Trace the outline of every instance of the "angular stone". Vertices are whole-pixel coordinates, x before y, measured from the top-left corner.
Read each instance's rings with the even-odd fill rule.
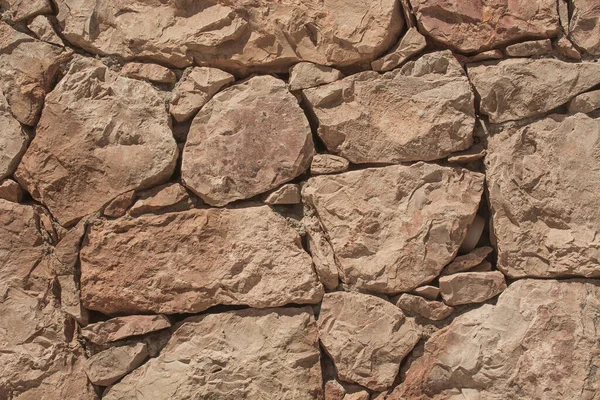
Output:
[[[19,22],[40,14],[52,14],[52,9],[50,3],[46,0],[0,0],[0,10],[5,11],[6,9],[6,14],[12,22]]]
[[[600,64],[588,62],[578,63],[569,63],[553,59],[508,59],[495,64],[474,66],[467,69],[471,81],[481,98],[480,110],[484,114],[489,116],[490,123],[498,123],[535,116],[549,111],[565,103],[578,94],[587,90],[600,83]]]
[[[472,162],[477,161],[485,157],[486,153],[485,148],[481,145],[475,145],[468,149],[461,152],[454,153],[448,157],[448,162],[453,163],[459,163],[459,164]]]
[[[420,31],[446,46],[454,50],[465,53],[479,52],[491,49],[520,40],[538,38],[551,38],[560,31],[559,19],[556,0],[518,0],[514,1],[500,0],[479,0],[452,2],[441,0],[411,0],[412,10],[416,16]]]
[[[20,124],[12,115],[6,99],[0,89],[0,125],[2,128],[0,131],[0,180],[12,174],[17,167],[23,154],[25,153],[29,139],[28,135],[23,131]]]
[[[106,216],[112,218],[118,218],[124,216],[129,208],[133,205],[137,197],[135,191],[131,190],[131,191],[126,192],[119,195],[114,199],[104,208],[103,213]]]
[[[278,189],[270,194],[264,201],[265,204],[274,205],[286,205],[297,204],[301,203],[300,185],[296,184],[287,184],[282,186]]]
[[[417,325],[410,319],[406,319],[401,311],[392,304],[374,296],[349,292],[332,292],[324,295],[318,322],[319,338],[323,347],[334,362],[339,378],[344,381],[355,382],[372,390],[385,390],[393,384],[403,358],[413,349],[420,337]]]
[[[298,308],[284,308],[260,310],[249,309],[196,316],[184,320],[173,334],[169,342],[157,358],[152,359],[111,387],[104,393],[103,400],[126,400],[138,398],[148,400],[180,400],[193,398],[238,399],[263,399],[278,398],[282,395],[291,399],[319,399],[323,397],[319,349],[315,321],[310,307]]]
[[[45,107],[34,138],[15,174],[16,179],[37,200],[47,206],[54,217],[64,226],[71,225],[82,217],[95,211],[120,194],[129,190],[153,186],[171,177],[176,164],[178,152],[169,124],[169,120],[160,94],[148,83],[119,76],[97,61],[89,60],[78,60],[71,67],[68,73],[46,99]]]
[[[141,194],[140,197],[130,209],[128,213],[132,216],[137,216],[148,213],[158,214],[163,212],[172,211],[176,211],[180,208],[189,208],[191,204],[190,198],[185,188],[181,185],[177,183],[172,183],[155,187]]]
[[[352,393],[348,393],[344,396],[344,400],[369,400],[370,398],[370,394],[366,390],[363,390]]]
[[[131,316],[117,317],[106,321],[90,324],[81,330],[81,336],[94,343],[101,345],[107,343],[116,341],[133,336],[138,336],[164,329],[171,327],[170,321],[164,315],[129,315]]]
[[[183,154],[182,168],[182,179],[187,187],[197,194],[208,204],[214,206],[223,206],[233,201],[249,198],[275,188],[297,177],[309,167],[314,151],[311,130],[307,119],[296,98],[288,91],[285,83],[277,78],[266,76],[257,76],[222,91],[211,99],[196,116],[190,128]]]
[[[315,64],[308,62],[301,62],[291,67],[289,71],[290,76],[289,81],[289,89],[293,91],[314,87],[333,82],[343,78],[344,76],[340,71],[334,68]]]
[[[505,52],[508,56],[515,57],[532,57],[545,55],[552,52],[552,44],[550,39],[542,39],[544,40],[539,40],[523,42],[514,44],[506,47]]]
[[[339,275],[334,256],[333,250],[320,224],[319,219],[315,216],[305,216],[303,219],[303,224],[305,228],[307,239],[307,249],[312,257],[316,272],[321,283],[329,290],[333,290],[339,285]]]
[[[427,45],[425,37],[419,33],[419,31],[415,27],[409,29],[398,43],[389,53],[371,63],[372,69],[379,72],[386,72],[401,66],[405,61],[414,55],[420,53]]]
[[[459,253],[465,253],[470,252],[475,249],[480,239],[482,234],[485,227],[485,219],[479,215],[476,215],[472,223],[469,228],[465,237],[459,249]]]
[[[600,393],[600,382],[592,377],[600,366],[600,352],[598,345],[600,328],[597,316],[600,308],[600,285],[595,281],[526,280],[515,281],[500,296],[496,305],[484,305],[455,318],[451,325],[433,335],[425,345],[424,354],[411,365],[402,384],[387,400],[422,399],[440,400],[453,399],[505,399],[509,400],[532,399],[556,400],[569,399],[595,399]]]
[[[334,380],[326,382],[324,388],[324,392],[325,400],[343,400],[346,392],[343,386],[338,382]]]
[[[465,63],[473,63],[490,60],[504,59],[504,53],[498,49],[494,50],[490,50],[479,53],[472,56],[466,56],[458,54],[455,55],[460,62]]]
[[[558,0],[558,11],[560,22],[562,28],[564,33],[567,34],[569,33],[569,0]]]
[[[101,386],[109,386],[141,365],[148,356],[147,346],[143,343],[109,348],[94,355],[87,360],[86,365],[86,373],[89,379],[93,384]]]
[[[314,304],[320,301],[323,291],[312,268],[310,256],[302,249],[299,235],[286,221],[267,206],[237,209],[196,209],[183,212],[158,215],[144,215],[132,220],[124,219],[102,222],[90,228],[80,255],[82,301],[87,308],[107,313],[196,313],[218,304],[233,305],[245,305],[261,308],[291,304]]]
[[[442,167],[434,164],[419,163],[409,166],[392,166],[359,170],[336,175],[327,175],[311,178],[303,189],[303,202],[316,212],[335,257],[341,280],[346,283],[371,291],[393,294],[412,290],[438,276],[444,266],[454,258],[479,205],[483,188],[483,175],[459,168]]]
[[[46,16],[40,15],[27,24],[28,29],[40,40],[55,45],[64,47],[64,44],[62,40],[56,33],[52,25]]]
[[[445,319],[454,312],[454,308],[450,307],[443,303],[438,301],[429,301],[420,296],[405,293],[400,296],[396,302],[396,305],[406,313],[419,315],[427,319],[437,321]]]
[[[498,257],[497,268],[512,278],[573,276],[600,277],[598,262],[600,258],[600,196],[600,120],[591,118],[584,114],[570,116],[552,115],[520,128],[516,127],[490,137],[486,164],[487,178],[494,235],[497,241]]]
[[[466,272],[440,277],[439,281],[441,294],[445,303],[452,306],[484,302],[494,297],[506,289],[506,284],[504,276],[500,271],[492,271],[490,272]]]
[[[0,199],[4,199],[13,202],[17,203],[21,201],[23,194],[23,192],[18,183],[10,179],[5,179],[0,181]]]
[[[157,64],[132,62],[127,64],[121,69],[120,74],[130,78],[146,80],[151,82],[160,83],[176,83],[176,76],[172,70]]]
[[[465,272],[478,265],[485,260],[485,258],[493,251],[493,247],[485,246],[476,249],[467,254],[456,257],[442,272],[443,275],[448,275],[460,272]]]
[[[466,149],[472,144],[475,118],[474,97],[467,78],[461,66],[449,51],[428,54],[406,64],[401,68],[381,75],[373,71],[362,72],[325,86],[304,90],[303,94],[319,123],[318,134],[330,152],[341,155],[354,163],[395,163],[422,160],[428,161],[443,158],[453,152]]]
[[[578,61],[581,60],[581,54],[567,38],[561,37],[555,44],[558,53],[564,57]]]
[[[313,158],[311,163],[310,172],[312,175],[331,174],[343,172],[347,171],[349,167],[349,161],[345,158],[334,155],[326,154],[316,154]]]
[[[600,55],[600,4],[595,0],[570,0],[573,8],[569,29],[569,37],[576,46],[589,54],[596,56]]]
[[[52,254],[52,262],[53,274],[58,276],[63,275],[74,275],[78,274],[77,269],[77,264],[79,260],[79,252],[81,244],[87,225],[87,220],[81,220],[76,226],[67,231],[58,243],[54,246]]]
[[[89,318],[89,312],[81,305],[80,298],[80,292],[76,282],[77,278],[73,275],[64,275],[56,277],[60,288],[61,310],[76,319],[79,324],[84,326],[88,324]]]
[[[317,0],[291,0],[283,2],[264,0],[231,2],[227,0],[217,0],[203,3],[179,1],[153,2],[139,0],[117,3],[111,0],[57,0],[56,4],[63,34],[69,42],[94,54],[115,54],[128,59],[141,58],[180,68],[195,64],[220,68],[246,75],[251,71],[272,72],[287,72],[288,68],[300,61],[309,61],[317,64],[345,66],[368,63],[393,45],[404,26],[398,2],[392,0],[383,0],[376,3],[359,3],[348,0],[325,2]]]
[[[598,109],[600,109],[600,90],[595,90],[578,95],[569,102],[568,109],[569,113],[588,113]]]
[[[440,291],[441,290],[437,287],[429,285],[424,285],[426,286],[422,286],[415,289],[410,293],[417,295],[418,295],[430,300],[434,300],[438,298]]]
[[[484,261],[469,270],[471,272],[485,272],[492,271],[492,264],[488,261]]]

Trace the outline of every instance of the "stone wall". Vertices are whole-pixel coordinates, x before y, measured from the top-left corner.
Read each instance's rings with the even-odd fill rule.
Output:
[[[0,400],[73,400],[284,399],[361,400],[450,399],[457,400],[600,399],[600,82],[600,6],[597,0],[364,0],[0,0],[0,390]]]

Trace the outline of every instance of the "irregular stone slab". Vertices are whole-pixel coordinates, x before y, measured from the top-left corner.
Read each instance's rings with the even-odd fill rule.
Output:
[[[104,208],[103,213],[106,217],[116,218],[124,216],[129,208],[133,205],[137,197],[135,191],[132,190],[119,195]]]
[[[140,195],[140,197],[130,209],[129,214],[133,216],[138,216],[147,213],[154,213],[156,214],[169,211],[175,211],[179,208],[189,208],[191,204],[190,198],[185,188],[181,185],[177,183],[172,183],[155,187]]]
[[[411,0],[412,10],[415,15],[421,31],[433,39],[454,50],[465,53],[480,52],[525,39],[542,38],[550,38],[559,32],[560,26],[556,0],[519,0],[515,1],[499,0],[479,0],[455,2],[450,2],[443,0]]]
[[[182,180],[187,187],[197,194],[209,205],[222,206],[236,200],[249,198],[277,187],[297,177],[309,167],[314,151],[311,130],[307,119],[297,100],[288,90],[284,82],[271,76],[256,76],[244,82],[225,89],[210,100],[197,115],[191,125],[183,153],[182,170]]]
[[[52,14],[52,9],[50,3],[46,0],[3,0],[0,4],[0,9],[5,12],[5,15],[13,22],[19,22],[40,14]]]
[[[418,295],[430,300],[434,300],[438,298],[440,291],[441,290],[437,287],[429,285],[425,285],[417,288],[412,291],[413,294]]]
[[[81,336],[94,343],[99,345],[120,340],[129,337],[142,335],[163,329],[169,328],[171,324],[168,318],[162,315],[129,315],[131,316],[118,317],[102,322],[91,324],[81,330]]]
[[[454,308],[448,306],[442,302],[436,301],[429,301],[420,296],[405,293],[400,296],[396,302],[396,305],[406,313],[415,315],[416,314],[430,320],[437,321],[443,320],[449,316],[454,312]]]
[[[160,400],[164,399],[179,400],[194,398],[247,399],[267,399],[282,395],[291,399],[319,399],[323,397],[319,349],[315,321],[310,307],[259,310],[249,309],[186,318],[173,334],[169,342],[159,355],[128,375],[104,393],[103,400]]]
[[[222,88],[235,80],[234,76],[226,72],[216,68],[202,67],[196,67],[186,70],[178,85],[173,92],[173,96],[171,100],[170,113],[178,122],[182,122],[191,118]]]
[[[130,78],[140,79],[158,83],[176,83],[176,76],[174,72],[167,68],[157,64],[131,62],[133,63],[128,63],[121,69],[120,74]]]
[[[571,41],[564,37],[562,37],[554,44],[559,54],[566,58],[576,60],[578,61],[581,60],[581,54],[577,48],[573,45]]]
[[[109,386],[141,365],[148,356],[147,346],[143,343],[136,343],[138,344],[113,347],[98,353],[89,358],[86,363],[86,373],[89,379],[93,384],[101,386]]]
[[[538,280],[526,280],[515,281],[500,296],[496,305],[484,305],[455,318],[451,325],[433,335],[425,345],[424,354],[411,365],[401,386],[389,396],[388,400],[421,399],[443,400],[459,398],[516,400],[523,399],[543,399],[551,400],[596,398],[600,392],[598,379],[589,379],[600,366],[598,313],[600,308],[600,287],[597,282]]]
[[[68,41],[95,54],[116,54],[126,59],[143,58],[180,68],[193,64],[215,67],[238,72],[245,76],[250,70],[277,72],[287,72],[288,68],[299,61],[309,61],[317,64],[346,66],[369,62],[393,45],[404,25],[399,6],[394,0],[385,0],[372,4],[343,0],[332,2],[291,0],[277,3],[265,0],[232,2],[227,0],[217,0],[200,4],[193,2],[151,2],[136,0],[121,4],[110,0],[60,0],[56,3],[63,34]]]
[[[485,258],[493,251],[493,247],[485,246],[476,249],[467,254],[460,256],[456,257],[451,263],[446,266],[442,272],[443,275],[448,275],[460,272],[465,272],[478,265],[485,260]]]
[[[344,75],[338,70],[334,68],[315,64],[308,62],[301,62],[291,67],[289,71],[290,76],[289,81],[289,89],[293,91],[303,89],[305,89],[318,86],[336,81],[344,77]]]
[[[481,145],[475,145],[468,149],[461,152],[454,153],[448,157],[448,162],[453,163],[457,163],[461,164],[466,163],[477,161],[485,157],[486,153],[485,148]]]
[[[344,400],[369,400],[370,398],[370,394],[366,390],[363,390],[352,393],[348,393],[344,396]]]
[[[572,8],[573,8],[569,28],[569,37],[575,45],[589,54],[597,56],[600,55],[600,5],[594,0],[571,0]]]
[[[23,194],[23,192],[18,183],[10,179],[5,179],[0,181],[0,199],[4,199],[13,202],[17,203],[21,201]]]
[[[340,155],[355,163],[394,163],[423,160],[427,161],[443,158],[455,151],[463,150],[471,146],[475,119],[473,96],[468,80],[462,68],[449,50],[425,55],[418,60],[407,63],[401,68],[381,75],[373,71],[358,73],[328,85],[304,90],[303,95],[319,123],[318,134],[330,152]]]
[[[305,216],[302,221],[305,228],[307,240],[307,249],[312,257],[316,272],[321,283],[329,290],[333,290],[339,285],[339,274],[334,257],[334,252],[324,232],[319,220],[316,216]]]
[[[35,17],[31,22],[27,24],[28,29],[40,40],[55,45],[64,47],[64,44],[62,40],[56,33],[50,22],[47,17],[43,15],[38,15],[40,16]]]
[[[77,266],[79,259],[79,252],[82,240],[86,230],[87,224],[87,220],[81,220],[77,225],[66,232],[60,240],[54,247],[51,255],[52,259],[52,266],[54,275],[78,275]]]
[[[56,279],[60,288],[60,305],[62,311],[76,319],[79,324],[83,326],[87,325],[89,321],[89,315],[88,310],[81,305],[80,297],[80,293],[78,285],[78,277],[71,275],[63,275],[61,276],[57,276]]]
[[[600,140],[600,121],[581,114],[567,117],[558,115],[550,116],[520,128],[511,128],[502,133],[490,137],[486,162],[486,168],[494,235],[497,241],[498,259],[497,268],[511,278],[532,277],[584,276],[589,277],[599,277],[600,244],[598,240],[600,233],[600,196],[600,157],[598,147]]]
[[[311,163],[310,172],[312,175],[331,174],[343,172],[347,171],[349,167],[349,161],[345,158],[334,155],[326,154],[316,154],[313,158]]]
[[[588,113],[598,109],[600,109],[600,90],[595,90],[578,95],[569,102],[568,109],[569,113]]]
[[[540,56],[545,55],[552,52],[552,44],[549,38],[548,39],[540,40],[523,42],[514,44],[506,47],[505,52],[508,56],[515,57],[529,57]]]
[[[415,27],[409,29],[395,47],[386,55],[372,62],[371,65],[372,69],[379,72],[387,72],[400,66],[408,59],[414,55],[420,53],[427,45],[425,37],[419,33]]]
[[[482,113],[489,116],[490,122],[495,123],[521,119],[538,115],[549,111],[565,103],[578,94],[587,90],[600,83],[600,64],[588,62],[578,63],[569,63],[553,59],[508,59],[495,64],[481,65],[468,68],[468,73],[472,83],[481,97],[480,109]]]
[[[349,292],[335,292],[325,294],[321,307],[321,311],[317,322],[321,344],[334,362],[339,378],[344,381],[355,382],[372,390],[385,390],[393,384],[403,358],[413,349],[420,336],[417,326],[411,319],[405,319],[403,312],[392,304],[374,296]]]
[[[81,278],[82,300],[86,307],[108,314],[153,312],[162,313],[196,313],[218,304],[241,305],[263,308],[288,304],[314,304],[320,301],[323,291],[312,268],[310,256],[302,249],[299,235],[286,221],[267,206],[237,209],[196,209],[183,212],[158,215],[145,215],[132,220],[123,219],[103,222],[91,227],[81,252]]]
[[[68,73],[46,99],[45,107],[33,140],[15,174],[16,179],[37,200],[47,206],[54,217],[64,226],[71,225],[82,217],[95,211],[120,194],[129,190],[153,186],[167,179],[172,175],[177,160],[178,150],[173,138],[163,100],[159,93],[148,83],[119,76],[97,61],[81,59],[73,63]]]
[[[499,48],[494,50],[490,50],[479,53],[472,56],[466,56],[458,54],[455,55],[461,63],[473,63],[490,60],[503,59],[505,54]]]
[[[491,263],[487,261],[484,261],[469,270],[471,272],[485,272],[492,271],[492,265]]]
[[[274,205],[286,205],[297,204],[301,203],[300,185],[296,184],[286,184],[270,194],[264,201],[265,204]]]
[[[0,89],[0,125],[2,128],[0,131],[0,180],[12,174],[17,167],[23,154],[25,153],[29,139],[28,135],[23,131],[20,124],[12,115],[6,99]]]
[[[490,272],[466,272],[440,277],[439,282],[441,295],[445,303],[452,306],[484,302],[494,297],[506,289],[506,284],[504,276],[500,271],[492,271]]]
[[[359,170],[337,175],[327,175],[311,178],[303,189],[303,203],[315,210],[334,253],[341,280],[345,283],[364,289],[391,294],[410,291],[438,276],[444,266],[452,260],[464,238],[477,210],[482,195],[483,175],[459,168],[442,167],[434,164],[418,163],[410,166],[392,166]]]

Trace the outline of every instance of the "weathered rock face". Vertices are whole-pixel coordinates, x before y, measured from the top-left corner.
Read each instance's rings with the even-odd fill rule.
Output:
[[[300,186],[296,184],[287,184],[282,186],[278,189],[272,193],[264,200],[265,204],[274,205],[286,205],[297,204],[301,203]]]
[[[265,399],[282,396],[291,399],[322,399],[321,369],[319,362],[320,355],[314,318],[310,307],[257,310],[252,309],[205,315],[188,318],[179,326],[158,358],[152,359],[105,392],[103,400],[144,400],[204,398],[237,399]]]
[[[285,72],[294,63],[303,60],[325,65],[347,65],[369,62],[394,43],[404,25],[397,1],[385,0],[372,5],[343,0],[329,2],[288,0],[275,3],[263,0],[245,0],[241,1],[213,0],[200,3],[185,1],[149,2],[138,0],[121,4],[108,0],[97,1],[83,0],[57,0],[58,19],[67,40],[95,54],[116,54],[127,59],[144,58],[182,68],[195,63],[231,70],[255,70]]]
[[[271,76],[258,76],[224,90],[211,99],[196,116],[191,126],[183,153],[182,178],[186,186],[196,193],[209,205],[222,206],[236,200],[249,198],[277,187],[301,174],[309,167],[314,151],[311,131],[307,120],[295,97],[288,91],[284,82]]]
[[[290,303],[311,304],[319,302],[323,294],[322,286],[318,282],[309,256],[301,248],[299,235],[285,221],[266,206],[237,209],[207,209],[157,215],[145,215],[133,220],[117,220],[92,226],[81,251],[81,279],[82,301],[86,307],[109,314],[118,313],[152,312],[171,313],[199,312],[217,304],[248,305],[261,308],[286,305]]]
[[[86,373],[91,382],[100,386],[107,386],[115,382],[128,373],[141,365],[148,356],[147,345],[142,343],[109,348],[94,355],[87,360],[86,365]]]
[[[113,318],[109,320],[89,325],[82,329],[81,336],[94,343],[101,345],[106,343],[113,342],[133,336],[138,336],[164,329],[171,327],[170,321],[164,316],[160,315],[131,315],[129,316]]]
[[[116,75],[99,62],[81,60],[74,63],[67,75],[47,97],[43,114],[38,125],[36,135],[23,158],[15,175],[20,184],[47,207],[61,225],[71,225],[82,217],[97,210],[121,193],[131,190],[155,185],[165,180],[173,173],[178,153],[162,98],[150,84]]]
[[[9,19],[13,22],[19,22],[36,15],[43,14],[48,14],[52,13],[52,9],[48,0],[2,0],[0,3],[0,10],[5,11]]]
[[[593,0],[572,0],[571,3],[573,8],[572,15],[569,26],[569,36],[575,45],[592,55],[600,56],[600,4]]]
[[[466,271],[480,264],[494,249],[488,246],[484,246],[476,249],[467,254],[457,257],[443,270],[443,274],[447,275]]]
[[[343,74],[338,70],[334,68],[319,65],[308,62],[301,62],[291,67],[289,71],[290,76],[289,81],[289,89],[293,91],[303,89],[314,87],[333,82],[342,78],[343,78]]]
[[[560,27],[556,0],[518,0],[514,1],[502,0],[479,0],[452,2],[441,0],[410,0],[414,12],[421,31],[437,41],[454,50],[467,53],[484,51],[520,40],[535,38],[550,38],[559,32]]]
[[[492,271],[490,272],[463,272],[441,277],[439,281],[441,295],[445,303],[452,306],[484,302],[494,297],[506,289],[505,277],[500,271]]]
[[[600,90],[595,90],[578,95],[569,102],[568,109],[570,113],[576,113],[580,112],[584,113],[588,113],[600,108]]]
[[[0,180],[0,199],[4,199],[13,202],[17,203],[21,201],[23,194],[23,192],[19,185],[14,181],[10,179]]]
[[[53,44],[59,46],[64,46],[62,39],[57,35],[53,28],[51,23],[47,17],[43,15],[37,15],[31,22],[27,24],[28,29],[35,35],[35,37],[42,41]]]
[[[520,128],[511,128],[500,134],[490,137],[486,166],[494,233],[497,239],[498,268],[511,277],[550,277],[580,275],[588,277],[599,276],[600,244],[597,239],[600,232],[600,199],[597,194],[600,190],[600,121],[581,114],[567,117],[554,115]]]
[[[569,63],[553,59],[508,59],[495,64],[483,65],[468,68],[469,77],[481,97],[481,112],[489,116],[490,122],[495,123],[521,119],[538,115],[552,110],[567,102],[576,95],[589,89],[600,83],[600,64],[588,62],[580,63]]]
[[[447,318],[454,311],[454,307],[450,307],[443,303],[438,301],[430,301],[420,296],[405,293],[398,298],[396,305],[406,313],[415,314],[419,315],[427,319],[437,321]]]
[[[449,51],[428,54],[413,62],[408,63],[400,69],[381,75],[370,71],[356,74],[334,83],[316,88],[304,90],[303,94],[319,123],[318,133],[330,152],[340,155],[355,163],[393,163],[444,158],[452,152],[465,149],[471,145],[474,126],[474,97],[463,69]]]
[[[540,56],[548,54],[552,51],[552,45],[550,39],[543,39],[545,40],[540,40],[523,42],[514,44],[506,47],[505,51],[507,55],[514,57],[523,57]]]
[[[159,83],[173,83],[177,80],[175,74],[167,68],[156,64],[131,62],[133,63],[128,63],[121,69],[120,73],[124,76],[137,79],[141,79]]]
[[[501,399],[560,399],[571,398],[592,399],[597,397],[600,390],[598,380],[591,378],[600,366],[600,356],[597,344],[599,339],[597,317],[600,312],[600,290],[597,282],[538,280],[522,280],[513,283],[499,298],[497,305],[486,305],[468,312],[456,318],[451,325],[435,334],[426,344],[424,355],[411,365],[403,384],[387,399],[437,399],[462,398]]]
[[[26,150],[29,138],[22,129],[18,121],[12,116],[6,99],[0,89],[0,125],[2,128],[0,131],[0,180],[13,173],[17,166],[22,155]]]
[[[147,213],[160,213],[170,211],[174,211],[179,208],[184,209],[190,207],[190,198],[185,188],[181,185],[177,183],[161,185],[149,190],[141,195],[139,201],[138,199],[129,211],[130,216],[138,216]]]
[[[371,63],[373,70],[380,72],[386,72],[398,67],[404,63],[407,59],[423,50],[426,46],[426,40],[424,36],[420,34],[418,30],[414,27],[409,29],[395,47],[387,54]]]
[[[313,158],[311,164],[310,171],[312,175],[330,174],[344,172],[349,169],[349,161],[345,158],[333,155],[327,154],[316,154]]]
[[[411,290],[434,279],[454,257],[474,217],[482,195],[483,175],[459,168],[442,167],[432,164],[418,163],[411,166],[393,166],[360,170],[336,175],[327,175],[311,178],[303,189],[304,203],[315,210],[333,251],[342,281],[364,289],[386,293],[395,293]]]

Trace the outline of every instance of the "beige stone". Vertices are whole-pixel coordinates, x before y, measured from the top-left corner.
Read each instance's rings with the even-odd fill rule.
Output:
[[[370,393],[364,390],[362,390],[352,393],[348,393],[344,396],[344,400],[370,400]]]
[[[409,166],[392,166],[359,170],[336,175],[325,175],[311,178],[303,188],[303,203],[316,212],[332,250],[342,282],[367,290],[393,294],[412,290],[438,276],[444,266],[453,259],[468,230],[479,204],[483,188],[483,175],[458,168],[442,167],[434,164],[419,163]]]
[[[473,63],[491,60],[504,59],[504,53],[498,49],[493,50],[484,51],[471,56],[467,56],[456,54],[457,59],[463,63]]]
[[[62,237],[58,243],[54,246],[52,254],[52,264],[53,274],[58,276],[63,275],[77,275],[77,264],[79,260],[79,252],[81,244],[87,225],[87,220],[81,220],[78,224],[66,232]]]
[[[136,202],[129,210],[129,214],[133,216],[137,216],[148,213],[152,213],[157,214],[169,211],[179,211],[183,209],[191,207],[191,200],[185,188],[181,185],[177,183],[172,183],[161,185],[151,189],[141,194]]]
[[[131,78],[145,80],[157,83],[176,83],[176,76],[174,72],[167,68],[157,64],[132,62],[124,65],[120,72],[121,75]]]
[[[394,163],[423,160],[428,161],[443,158],[456,151],[463,150],[471,146],[475,119],[474,98],[467,78],[461,66],[449,51],[426,54],[415,61],[408,62],[401,68],[381,75],[373,71],[362,72],[324,86],[304,90],[303,94],[318,121],[318,134],[330,152],[343,156],[353,163]]]
[[[419,287],[415,289],[410,293],[417,295],[418,295],[430,300],[435,300],[438,298],[440,291],[441,290],[437,287],[429,285],[425,285]]]
[[[60,288],[60,303],[62,311],[76,319],[79,324],[84,326],[88,324],[89,318],[88,310],[81,305],[80,298],[80,294],[77,277],[73,275],[63,275],[57,277],[57,281]]]
[[[427,319],[437,321],[445,319],[454,312],[454,308],[448,306],[442,302],[436,301],[430,301],[420,296],[405,293],[400,296],[396,302],[396,305],[406,313],[414,315],[418,315]]]
[[[23,192],[18,183],[10,179],[0,180],[0,199],[2,199],[17,203],[21,201],[23,194]]]
[[[47,98],[43,113],[34,138],[15,174],[16,179],[34,198],[47,206],[54,217],[64,226],[72,225],[84,216],[96,211],[113,198],[129,190],[153,186],[169,178],[175,168],[178,151],[169,126],[169,120],[160,94],[148,83],[119,76],[100,63],[92,60],[79,60],[71,66],[69,72]]]
[[[550,39],[545,39],[541,40],[529,41],[517,43],[506,47],[505,52],[508,56],[515,57],[529,57],[542,56],[552,52],[552,44]]]
[[[101,386],[108,386],[115,382],[142,364],[148,356],[147,346],[143,343],[109,348],[94,355],[86,361],[86,373],[89,379],[93,384]]]
[[[81,330],[81,336],[94,343],[102,345],[106,343],[113,342],[133,336],[138,336],[164,329],[169,328],[171,324],[168,318],[162,315],[128,315],[130,316],[117,317],[101,322],[94,323],[87,326]]]
[[[448,275],[460,272],[465,272],[478,265],[485,260],[485,258],[493,251],[493,247],[485,246],[472,250],[470,253],[456,257],[442,272],[443,275]]]
[[[581,60],[581,54],[578,49],[574,46],[572,42],[565,37],[561,37],[555,44],[555,46],[559,54],[569,59],[577,60]]]
[[[213,206],[222,206],[236,200],[249,198],[273,189],[303,173],[309,167],[314,151],[312,135],[308,121],[296,98],[288,91],[285,82],[272,76],[256,76],[244,82],[225,89],[211,99],[196,116],[191,126],[183,152],[182,179],[186,186],[201,197],[204,202]]]
[[[317,154],[313,157],[310,168],[311,175],[333,174],[347,171],[349,167],[349,161],[342,157],[334,155],[328,154]]]
[[[568,111],[571,113],[589,113],[595,110],[600,109],[600,90],[596,90],[588,92],[582,93],[571,100],[568,105]]]
[[[420,336],[417,325],[410,319],[406,319],[402,312],[392,304],[374,296],[364,294],[347,292],[332,292],[324,296],[318,321],[319,337],[321,344],[334,362],[339,378],[344,381],[355,382],[372,390],[385,390],[393,384],[403,358],[412,350]]]
[[[371,63],[372,69],[379,72],[384,72],[389,71],[398,67],[405,63],[409,58],[421,52],[427,45],[425,37],[419,33],[418,29],[413,27],[409,29],[389,53]]]
[[[448,157],[448,162],[461,164],[466,163],[477,161],[485,157],[486,151],[483,146],[478,144],[466,150],[459,152],[454,153]]]
[[[315,269],[321,283],[329,290],[333,290],[339,285],[339,274],[335,260],[334,252],[324,231],[318,218],[314,216],[305,216],[303,219],[303,224],[305,228],[307,239],[307,249],[312,257]]]
[[[576,63],[569,63],[553,59],[508,59],[496,64],[475,66],[468,68],[469,77],[475,88],[481,97],[480,111],[489,117],[490,122],[498,123],[535,116],[549,111],[567,102],[576,95],[589,89],[600,83],[600,64],[590,62]]]
[[[485,227],[485,219],[479,215],[476,215],[472,223],[469,228],[465,237],[459,249],[459,253],[466,253],[471,251],[476,248]]]
[[[289,81],[289,89],[293,91],[314,87],[333,82],[345,77],[340,71],[334,68],[315,64],[308,62],[301,62],[291,67],[289,71],[290,76]]]
[[[291,399],[322,399],[322,383],[320,363],[320,354],[315,323],[311,308],[284,308],[260,310],[250,309],[191,317],[183,321],[173,334],[169,342],[157,358],[152,359],[111,387],[104,393],[103,400],[180,400],[193,398],[244,399],[265,399],[285,397]]]
[[[474,267],[469,270],[471,272],[485,272],[492,271],[492,264],[488,261],[483,260],[481,263]]]
[[[494,297],[506,289],[506,284],[504,276],[500,271],[492,271],[490,272],[463,272],[441,277],[439,280],[441,295],[445,303],[452,306],[484,302]]]
[[[346,392],[344,388],[339,382],[335,380],[331,380],[326,383],[324,387],[324,400],[343,400]]]
[[[216,68],[202,67],[196,67],[186,70],[178,85],[174,90],[170,105],[170,113],[177,121],[182,122],[191,118],[221,89],[235,80],[234,76],[226,72]]]
[[[55,45],[64,47],[64,44],[62,40],[56,33],[51,23],[47,17],[43,15],[37,15],[32,21],[27,24],[28,29],[40,40]]]
[[[301,202],[300,185],[296,184],[285,184],[270,194],[268,196],[264,201],[265,204],[274,205],[289,205],[302,203]]]
[[[129,208],[133,205],[137,197],[135,191],[131,190],[121,194],[116,197],[104,208],[103,213],[106,216],[112,218],[116,218],[124,216]]]
[[[598,147],[600,140],[600,120],[591,118],[582,113],[571,116],[552,115],[522,127],[511,128],[489,138],[488,154],[486,158],[487,176],[493,232],[497,242],[498,259],[497,268],[512,278],[531,277],[585,276],[590,277],[600,276],[598,261],[600,257],[600,196],[600,157]]]
[[[9,18],[13,22],[19,22],[37,15],[44,14],[52,14],[52,9],[48,0],[0,0],[0,9],[5,10]]]
[[[0,89],[0,125],[2,128],[0,131],[0,179],[6,178],[12,174],[16,168],[27,148],[29,141],[29,137],[22,129],[18,121],[12,116],[6,99]]]
[[[600,4],[594,0],[571,0],[572,8],[572,14],[569,27],[569,37],[576,46],[584,50],[588,54],[596,56],[600,55]]]

